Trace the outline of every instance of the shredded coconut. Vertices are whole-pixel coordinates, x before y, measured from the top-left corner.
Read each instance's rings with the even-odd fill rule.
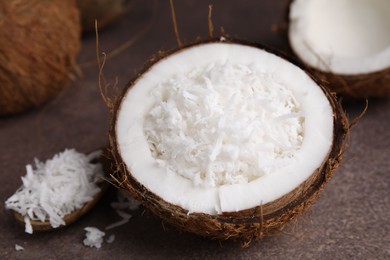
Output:
[[[141,204],[140,202],[129,196],[125,195],[119,190],[118,190],[116,195],[117,197],[117,201],[111,202],[110,205],[113,209],[118,210],[137,210]]]
[[[83,229],[86,231],[86,237],[83,241],[83,242],[85,246],[94,247],[98,249],[102,247],[101,246],[103,242],[103,238],[105,235],[105,233],[94,227],[87,227]]]
[[[24,251],[25,250],[24,247],[21,246],[17,244],[15,244],[15,250],[18,251]]]
[[[113,202],[110,204],[112,208],[116,210],[117,214],[121,217],[121,220],[110,225],[105,228],[105,230],[107,230],[112,229],[125,224],[128,223],[132,216],[132,215],[126,212],[126,210],[130,210],[132,211],[138,209],[141,204],[140,202],[128,196],[123,195],[121,191],[117,191],[117,199],[118,201]]]
[[[14,210],[24,217],[25,225],[25,231],[31,234],[33,231],[30,220],[39,220],[43,222],[48,220],[54,229],[65,224],[63,217],[80,208],[85,205],[84,204],[92,199],[101,189],[96,185],[103,175],[103,172],[101,164],[90,163],[101,155],[101,151],[97,151],[87,155],[78,152],[73,149],[67,150],[56,155],[51,159],[44,162],[35,159],[36,170],[30,165],[26,165],[27,174],[22,179],[23,184],[5,203],[6,208]]]
[[[132,217],[132,215],[120,210],[116,210],[117,214],[122,218],[121,220],[110,225],[105,228],[105,230],[109,230],[115,228],[119,226],[121,226],[129,222],[130,218]]]
[[[132,215],[125,211],[132,211],[138,209],[141,203],[138,201],[130,197],[125,195],[119,190],[117,192],[117,201],[115,201],[110,204],[112,208],[116,210],[117,213],[122,219],[105,227],[105,230],[109,230],[123,225],[129,222],[132,216]],[[84,245],[99,248],[101,247],[105,233],[101,231],[96,228],[90,227],[84,228],[87,232],[87,237],[84,241]],[[113,234],[106,239],[106,243],[112,243],[115,239],[115,235]]]
[[[113,234],[109,236],[106,240],[107,243],[113,243],[115,240],[115,235]]]
[[[195,69],[187,75],[176,75],[170,79],[159,84],[152,93],[155,99],[155,103],[146,117],[144,124],[144,132],[149,144],[152,153],[159,165],[192,181],[195,186],[213,187],[228,184],[247,183],[264,175],[269,174],[274,170],[287,164],[294,159],[295,152],[300,149],[304,135],[304,118],[299,103],[294,97],[292,91],[279,82],[272,74],[260,72],[250,66],[229,64],[227,61],[225,64],[214,63],[204,68]]]

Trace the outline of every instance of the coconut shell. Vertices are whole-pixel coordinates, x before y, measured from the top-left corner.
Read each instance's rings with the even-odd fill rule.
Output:
[[[14,114],[42,104],[52,98],[63,89],[76,62],[76,57],[80,47],[80,27],[79,14],[75,0],[31,0],[29,1],[0,1],[0,116]]]
[[[390,96],[390,68],[381,71],[370,73],[365,74],[347,75],[342,75],[331,73],[324,72],[314,69],[313,73],[315,73],[317,77],[321,78],[331,90],[346,98],[362,99],[369,98],[377,98],[386,97]]]
[[[316,200],[339,165],[344,152],[346,138],[349,133],[349,126],[347,117],[336,97],[327,88],[320,86],[333,108],[334,124],[334,131],[333,144],[330,152],[319,168],[303,183],[294,190],[275,201],[249,209],[236,212],[226,212],[216,215],[212,215],[201,213],[191,213],[180,207],[167,202],[147,189],[133,177],[121,157],[116,139],[115,125],[120,101],[136,82],[137,78],[150,68],[154,63],[175,52],[205,42],[219,41],[215,39],[211,39],[183,47],[176,50],[158,54],[151,58],[142,71],[136,78],[132,80],[119,98],[113,113],[110,132],[110,143],[112,155],[117,167],[116,173],[113,177],[117,180],[118,186],[143,203],[144,206],[166,223],[170,224],[178,229],[214,239],[224,240],[229,239],[239,241],[243,247],[248,246],[251,241],[260,239],[278,230],[284,225],[309,208],[312,203]],[[236,40],[229,39],[225,41],[266,49],[262,46]]]
[[[307,69],[318,78],[322,80],[324,85],[341,96],[347,99],[356,99],[377,98],[390,97],[390,69],[389,67],[379,71],[369,73],[349,75],[323,71],[306,64]],[[289,24],[289,20],[290,6],[294,0],[288,0],[285,13],[286,25]],[[298,54],[294,52],[294,51],[290,43],[290,51],[303,63]],[[288,31],[288,26],[286,26],[285,31],[286,35],[285,36],[289,42]],[[323,60],[322,62],[326,64]]]
[[[98,22],[98,28],[101,29],[107,26],[122,16],[125,12],[130,4],[134,0],[77,0],[77,4],[80,10],[81,14],[81,22],[83,31],[90,32],[95,30],[95,20],[99,21]]]

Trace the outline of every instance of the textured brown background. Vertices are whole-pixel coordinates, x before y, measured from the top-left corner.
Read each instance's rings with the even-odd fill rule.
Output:
[[[390,259],[390,99],[370,100],[369,110],[351,135],[351,148],[343,165],[337,172],[310,213],[289,225],[277,236],[269,237],[245,250],[230,242],[211,241],[190,234],[180,233],[169,227],[163,227],[160,221],[138,210],[127,225],[109,231],[106,235],[115,234],[116,240],[111,244],[104,243],[100,250],[83,247],[84,227],[93,226],[101,229],[120,219],[109,205],[115,191],[110,191],[100,204],[87,215],[69,227],[52,232],[29,235],[14,220],[11,214],[4,209],[4,204],[0,202],[0,259],[151,259],[193,259],[197,258],[232,259]],[[108,112],[99,95],[96,83],[98,75],[96,66],[86,67],[82,64],[94,59],[95,43],[94,35],[85,35],[79,60],[85,76],[70,83],[57,99],[43,107],[20,115],[0,119],[0,201],[5,201],[21,185],[20,176],[25,174],[24,167],[36,157],[44,160],[68,147],[88,151],[107,144]],[[175,2],[181,37],[186,43],[207,35],[207,7],[210,2],[214,4],[214,24],[217,29],[222,25],[230,36],[258,42],[287,51],[288,47],[283,32],[272,32],[271,27],[275,24],[281,24],[286,14],[286,0],[274,1],[229,1],[188,0]],[[123,19],[100,33],[101,50],[109,52],[151,24],[148,31],[132,46],[115,58],[108,61],[105,72],[109,81],[114,82],[118,78],[119,86],[123,86],[143,64],[150,55],[161,49],[169,49],[177,47],[171,25],[168,1],[160,1],[154,14],[152,1],[137,1]],[[352,118],[362,110],[362,103],[348,103],[345,108]],[[25,251],[17,252],[14,248],[15,243],[25,247]]]

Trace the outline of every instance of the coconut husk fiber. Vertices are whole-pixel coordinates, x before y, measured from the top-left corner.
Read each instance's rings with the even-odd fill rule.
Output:
[[[329,88],[337,93],[341,96],[348,98],[360,99],[371,98],[381,98],[390,96],[390,67],[381,71],[363,74],[349,75],[344,75],[336,74],[328,72],[324,72],[316,70],[315,72],[316,76],[322,79],[326,84]]]
[[[327,97],[333,109],[334,123],[334,135],[332,148],[320,167],[303,183],[294,190],[275,201],[249,209],[236,212],[226,212],[216,215],[212,215],[200,213],[190,213],[185,209],[167,202],[147,189],[134,178],[122,159],[116,139],[116,133],[115,128],[119,106],[122,99],[135,83],[137,79],[155,63],[173,53],[204,42],[217,41],[219,39],[211,39],[182,47],[173,51],[161,52],[152,57],[146,64],[142,71],[132,80],[119,98],[114,108],[109,136],[112,155],[116,165],[116,173],[112,176],[116,181],[117,186],[125,190],[132,196],[141,201],[145,207],[165,222],[181,230],[197,234],[206,237],[223,240],[231,239],[240,242],[243,247],[248,246],[252,241],[259,240],[265,236],[273,233],[278,230],[284,225],[308,209],[312,203],[316,200],[339,165],[345,149],[349,134],[349,124],[345,113],[333,93],[328,89],[319,85]],[[225,39],[228,45],[231,42],[248,45],[264,49],[264,47],[231,39]]]
[[[59,0],[34,0],[20,1],[0,1],[0,116],[15,114],[40,105],[54,97],[64,87],[75,64],[80,45],[80,25],[79,12],[76,6],[76,0],[63,1]]]

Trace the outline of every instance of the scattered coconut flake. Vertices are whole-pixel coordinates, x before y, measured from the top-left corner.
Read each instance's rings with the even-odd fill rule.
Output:
[[[111,243],[114,242],[115,238],[115,235],[113,234],[111,235],[110,235],[106,241],[107,243]]]
[[[117,201],[111,202],[110,205],[113,209],[120,210],[137,210],[141,204],[140,202],[129,196],[125,195],[119,189],[116,194],[117,198]]]
[[[105,235],[105,233],[101,231],[97,228],[93,227],[87,227],[83,229],[86,231],[86,237],[83,241],[83,242],[85,246],[94,247],[98,249],[102,247],[101,246],[103,242],[103,238]]]
[[[21,246],[17,244],[15,244],[15,250],[18,251],[24,251],[25,250],[24,247]]]
[[[105,230],[109,230],[125,224],[129,221],[132,216],[132,215],[120,210],[116,210],[117,214],[123,219],[110,225],[105,228]]]
[[[214,187],[223,185],[248,183],[260,177],[271,173],[295,160],[294,156],[301,146],[304,136],[304,124],[305,118],[302,112],[300,103],[296,99],[292,90],[285,86],[280,80],[276,74],[264,73],[253,65],[233,64],[228,62],[224,63],[217,62],[204,67],[194,69],[187,74],[178,74],[156,86],[151,93],[154,98],[154,103],[145,119],[143,127],[145,136],[149,144],[150,149],[159,166],[182,176],[192,181],[195,186]]]
[[[97,159],[100,155],[102,151],[97,151],[87,155],[80,153],[73,149],[66,149],[63,153],[56,154],[53,158],[41,163],[38,159],[34,159],[36,169],[33,169],[32,165],[26,165],[26,176],[21,177],[23,184],[5,203],[6,208],[16,211],[24,217],[25,225],[25,232],[32,234],[33,230],[31,225],[30,220],[39,220],[43,222],[48,219],[53,229],[65,224],[63,217],[76,210],[81,208],[84,204],[92,199],[94,195],[98,193],[100,189],[97,185],[103,175],[102,165],[97,163],[91,163],[92,160]]]
[[[116,210],[117,213],[122,219],[119,221],[109,225],[104,229],[107,230],[112,229],[125,224],[128,223],[132,216],[132,215],[124,211],[125,210],[130,210],[132,211],[138,209],[141,204],[140,202],[136,200],[129,196],[125,196],[122,192],[118,190],[117,193],[117,199],[118,201],[113,202],[110,204],[112,208]]]

